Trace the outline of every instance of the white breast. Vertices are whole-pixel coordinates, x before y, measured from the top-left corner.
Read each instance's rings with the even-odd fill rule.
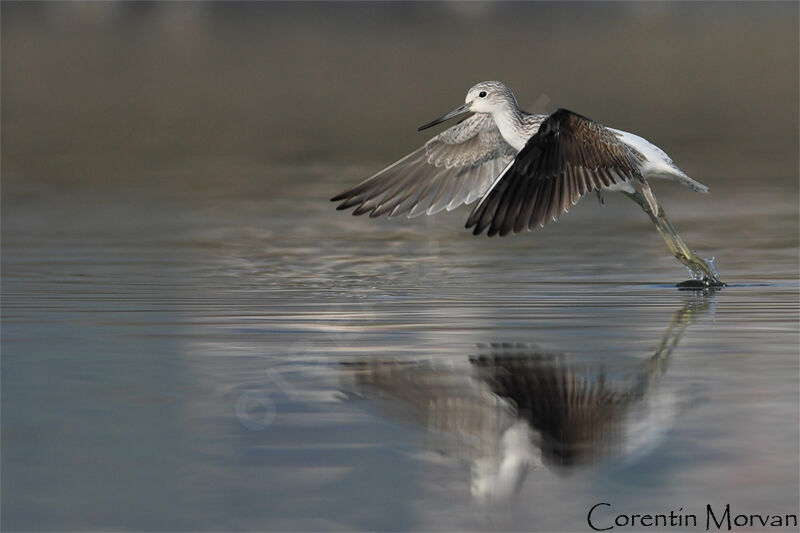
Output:
[[[521,151],[529,139],[531,135],[526,135],[524,131],[518,127],[516,122],[510,114],[506,113],[498,113],[493,117],[498,128],[501,134],[508,144],[512,146],[517,152]]]

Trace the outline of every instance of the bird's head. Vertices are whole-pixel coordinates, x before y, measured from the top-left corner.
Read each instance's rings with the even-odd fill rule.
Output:
[[[465,103],[452,111],[420,127],[418,131],[425,129],[460,115],[468,113],[488,113],[493,114],[508,108],[517,106],[516,100],[512,92],[502,83],[498,81],[485,81],[475,85],[469,89],[465,98]]]
[[[503,109],[511,104],[516,105],[517,103],[513,93],[502,83],[498,81],[484,81],[473,86],[467,93],[465,99],[465,103],[471,112],[492,113]]]

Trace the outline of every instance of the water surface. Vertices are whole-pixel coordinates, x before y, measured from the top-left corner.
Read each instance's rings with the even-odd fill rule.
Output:
[[[647,132],[713,191],[708,197],[664,183],[654,189],[689,246],[716,260],[728,288],[714,293],[681,292],[673,286],[687,276],[636,204],[608,194],[603,208],[591,197],[546,229],[503,239],[477,238],[464,229],[465,209],[427,219],[371,220],[336,212],[328,198],[416,145],[413,128],[457,104],[462,90],[491,70],[491,54],[469,40],[459,41],[478,62],[464,84],[431,76],[454,47],[421,54],[432,33],[402,46],[355,23],[355,8],[327,11],[331,6],[204,8],[166,4],[160,9],[121,12],[79,4],[82,9],[3,7],[2,528],[8,530],[587,530],[586,513],[597,502],[611,502],[615,513],[695,512],[704,526],[706,504],[740,513],[798,513],[798,221],[796,64],[796,5],[714,9],[704,6],[612,9],[601,51],[629,54],[638,47],[611,38],[637,21],[651,30],[628,33],[644,49],[663,50],[660,64],[636,63],[649,97],[603,69],[583,71],[603,95],[578,88],[570,70],[541,59],[540,77],[516,75],[528,102],[545,94],[620,120],[612,125]],[[391,105],[360,97],[388,89],[365,75],[341,81],[332,74],[325,94],[286,59],[299,94],[271,76],[276,48],[327,70],[334,54],[359,48],[356,37],[335,37],[333,12],[371,44],[360,58],[392,57],[418,90],[427,78],[434,103],[421,103],[399,88],[386,96]],[[432,15],[418,6],[371,7],[366,16],[391,36],[401,27],[433,27]],[[336,104],[326,107],[317,129],[290,120],[293,111],[348,94],[367,103],[359,119],[344,128]],[[737,43],[735,28],[764,29],[759,45],[770,51],[770,77],[738,77],[738,72],[757,72],[766,56],[716,53]],[[484,21],[489,35],[501,36],[508,11],[446,12],[464,30]],[[321,26],[314,34],[332,48],[290,46],[293,32],[310,13]],[[695,46],[693,53],[651,39],[677,29]],[[507,32],[545,44],[557,38],[543,21],[536,37],[513,24]],[[562,23],[582,10],[543,5],[541,18]],[[560,59],[596,64],[598,51],[569,54],[561,48]],[[676,73],[658,92],[652,76],[666,68]],[[718,74],[693,78],[704,67]]]

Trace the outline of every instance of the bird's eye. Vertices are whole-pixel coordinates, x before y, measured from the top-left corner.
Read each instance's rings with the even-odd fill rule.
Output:
[[[479,98],[480,96],[481,98],[485,97],[487,93],[485,91],[481,91],[479,94]]]

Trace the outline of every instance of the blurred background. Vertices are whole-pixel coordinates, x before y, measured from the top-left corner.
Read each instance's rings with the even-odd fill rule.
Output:
[[[798,3],[638,2],[579,3],[2,2],[1,16],[2,243],[2,529],[251,530],[584,530],[587,509],[601,500],[629,513],[729,503],[739,512],[798,513]],[[419,146],[433,133],[415,128],[457,106],[473,83],[493,79],[506,82],[526,109],[547,113],[564,106],[615,128],[637,133],[664,149],[686,173],[711,187],[710,196],[660,182],[653,189],[688,244],[704,257],[714,257],[728,288],[716,294],[686,295],[673,287],[687,276],[636,204],[609,194],[603,208],[592,197],[543,230],[504,239],[475,238],[462,228],[469,209],[411,220],[370,220],[335,211],[328,199]],[[519,399],[530,383],[602,383],[617,375],[619,404],[570,417],[549,394]],[[517,467],[505,482],[498,469],[506,453]],[[524,377],[523,384],[503,381],[507,373]]]
[[[484,3],[157,3],[6,3],[3,18],[3,69],[4,183],[9,196],[28,186],[110,185],[137,181],[143,189],[158,186],[238,188],[271,180],[264,167],[321,164],[381,166],[424,141],[416,126],[460,104],[468,88],[482,79],[500,79],[515,91],[522,106],[543,102],[541,112],[568,107],[609,125],[641,134],[666,149],[683,167],[716,190],[732,181],[748,181],[755,189],[777,181],[796,190],[797,146],[797,49],[796,6],[786,2],[765,5],[734,3]],[[759,175],[748,173],[756,161]]]

